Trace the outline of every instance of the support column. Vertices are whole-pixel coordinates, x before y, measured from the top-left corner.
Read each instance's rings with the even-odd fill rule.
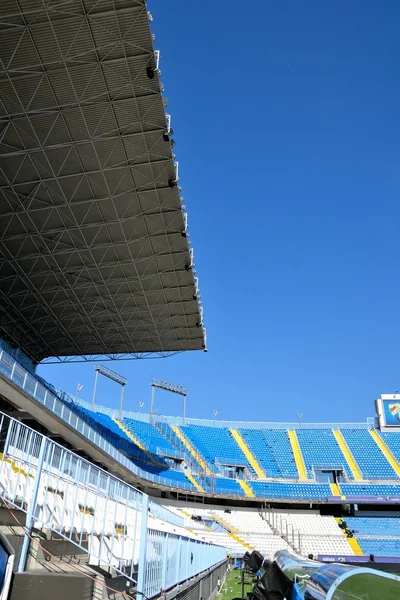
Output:
[[[165,535],[163,553],[162,575],[162,588],[164,592],[166,588],[167,573],[168,557],[168,544],[169,536],[168,531]]]
[[[18,572],[24,572],[26,564],[30,542],[30,537],[32,532],[36,507],[42,472],[47,446],[47,441],[45,437],[42,438],[39,454],[35,480],[31,499],[28,510],[26,521],[25,533],[18,566]]]
[[[142,508],[141,523],[140,538],[139,559],[138,572],[137,591],[141,593],[141,594],[145,594],[145,584],[146,564],[147,542],[147,536],[148,532],[147,529],[148,515],[149,497],[145,494],[143,494],[142,499]]]
[[[150,411],[150,423],[152,424],[153,421],[152,421],[154,406],[155,388],[155,387],[153,384],[151,387],[151,392]]]
[[[175,578],[177,585],[180,581],[180,571],[181,555],[182,543],[182,539],[180,535],[178,538],[177,556],[176,569],[176,574]]]
[[[95,381],[94,386],[92,400],[91,406],[93,412],[94,411],[95,405],[95,400],[97,385],[99,371],[96,369]]]
[[[121,385],[120,403],[119,412],[119,419],[122,420],[123,403],[124,391],[124,385]]]

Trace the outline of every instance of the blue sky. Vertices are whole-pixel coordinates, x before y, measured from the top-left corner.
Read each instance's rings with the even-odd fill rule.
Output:
[[[139,400],[146,402],[143,410],[148,412],[151,376],[170,379],[189,387],[188,415],[212,419],[213,408],[221,419],[295,420],[297,411],[304,413],[303,421],[363,420],[374,412],[373,401],[378,395],[400,389],[399,353],[400,105],[400,3],[396,0],[361,0],[326,2],[318,0],[254,0],[248,4],[234,0],[152,0],[153,27],[162,56],[162,79],[173,120],[174,137],[205,311],[209,353],[188,353],[163,360],[122,362],[111,366],[128,377],[125,407],[136,411]],[[39,366],[39,374],[73,394],[78,382],[84,385],[81,396],[90,401],[94,378],[93,365]],[[119,391],[116,385],[102,379],[96,399],[109,407],[117,406]],[[163,414],[181,414],[181,404],[172,395],[160,393],[155,406]]]

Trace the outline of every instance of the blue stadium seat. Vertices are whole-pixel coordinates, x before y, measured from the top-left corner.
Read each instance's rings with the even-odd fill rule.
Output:
[[[286,478],[291,478],[296,479],[298,475],[290,442],[286,429],[259,429],[255,430],[251,429],[240,429],[240,433],[248,446],[264,470],[267,477]]]
[[[400,497],[400,484],[367,484],[369,483],[361,484],[345,484],[341,483],[340,488],[342,492],[345,496],[368,496],[391,497]]]
[[[380,435],[387,446],[395,458],[400,464],[400,432],[381,432]]]
[[[400,539],[367,538],[356,538],[365,555],[374,554],[375,556],[400,557]]]
[[[160,431],[153,425],[146,422],[128,418],[124,418],[123,423],[125,426],[150,452],[163,456],[177,457],[182,459],[182,454],[177,450],[174,447],[169,440],[164,437]]]
[[[168,469],[168,470],[160,472],[159,476],[167,480],[166,483],[168,486],[168,482],[171,482],[171,485],[184,488],[190,491],[196,491],[196,489],[186,476],[182,471],[177,471],[172,469]]]
[[[331,429],[299,429],[296,433],[302,453],[307,473],[309,477],[313,477],[313,468],[331,470],[338,470],[342,469],[347,477],[353,477],[341,450]]]
[[[105,437],[111,444],[123,451],[131,458],[145,463],[150,462],[149,457],[135,444],[132,441],[113,420],[112,418],[107,415],[89,410],[78,404],[69,404],[69,407],[99,433]]]
[[[364,429],[357,430],[347,429],[341,429],[344,438],[359,467],[364,479],[398,479],[397,475],[373,439],[368,430]]]
[[[101,434],[107,438],[113,445],[123,451],[143,470],[151,474],[157,475],[165,480],[165,484],[177,487],[181,487],[195,492],[195,488],[187,478],[183,472],[174,470],[169,468],[169,464],[163,461],[162,457],[152,453],[150,457],[137,446],[132,441],[119,426],[115,423],[111,417],[103,413],[95,412],[86,409],[80,405],[70,405],[74,410]]]
[[[215,477],[214,480],[214,486],[208,477],[207,480],[209,490],[213,490],[215,494],[226,495],[245,496],[244,492],[237,480],[225,478]]]
[[[196,425],[182,426],[182,430],[193,446],[199,451],[201,455],[207,462],[212,471],[214,464],[228,465],[233,466],[246,467],[251,474],[256,474],[243,453],[232,436],[229,429],[225,428],[218,428]]]
[[[400,517],[372,516],[365,517],[358,516],[354,517],[344,517],[349,528],[355,531],[357,539],[359,535],[364,536],[387,536],[400,537]]]
[[[304,500],[326,500],[332,493],[329,484],[316,484],[288,483],[272,482],[252,481],[251,486],[256,497],[281,499]]]

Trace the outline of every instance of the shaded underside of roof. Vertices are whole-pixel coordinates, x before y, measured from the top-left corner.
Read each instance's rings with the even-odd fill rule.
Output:
[[[147,70],[157,68],[146,5],[143,0],[0,0],[0,330],[36,360],[64,356],[165,354],[204,347],[204,334],[179,193],[170,141],[165,139],[166,119],[158,74],[151,79]]]

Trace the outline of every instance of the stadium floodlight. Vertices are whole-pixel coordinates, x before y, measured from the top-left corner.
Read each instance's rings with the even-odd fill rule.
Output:
[[[146,70],[147,77],[150,79],[153,79],[155,76],[156,69],[153,67],[147,67]]]
[[[297,413],[297,415],[299,422],[299,430],[301,427],[301,422],[303,415],[303,413]]]
[[[185,425],[186,415],[186,403],[188,391],[181,384],[177,384],[166,380],[157,380],[153,379],[151,383],[151,392],[150,415],[150,422],[152,422],[152,416],[154,413],[154,404],[155,390],[156,388],[173,393],[179,395],[183,397],[183,413],[182,424]]]
[[[213,410],[213,414],[214,418],[213,422],[213,426],[215,429],[215,421],[217,416],[219,412],[218,410]]]
[[[140,402],[139,400],[139,412],[140,414],[142,407],[143,409],[144,403],[143,401]]]
[[[79,400],[78,399],[79,392],[83,389],[83,384],[78,383],[77,385],[76,392],[75,401]]]
[[[105,366],[100,364],[95,364],[95,373],[96,371],[91,407],[93,411],[95,407],[95,398],[97,387],[98,375],[100,374],[118,383],[121,387],[119,417],[122,418],[123,398],[124,392],[124,388],[128,381],[128,379],[119,374]]]

